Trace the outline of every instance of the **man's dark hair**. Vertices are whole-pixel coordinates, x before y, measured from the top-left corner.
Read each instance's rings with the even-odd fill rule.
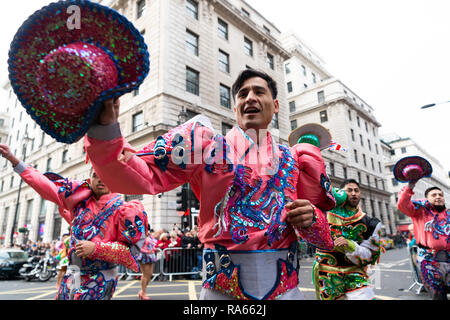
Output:
[[[442,192],[442,190],[438,187],[435,186],[431,187],[427,189],[426,188],[425,194],[425,198],[427,197],[428,193],[432,191],[433,190],[438,190]]]
[[[241,88],[244,82],[250,78],[259,77],[265,80],[267,83],[272,95],[272,98],[276,100],[278,92],[276,82],[267,74],[263,72],[253,69],[244,69],[239,75],[234,83],[232,87],[232,91],[233,99],[235,99],[236,95]]]
[[[359,187],[360,187],[359,183],[354,179],[347,179],[345,180],[341,183],[340,188],[342,189],[348,184],[353,183],[357,185]]]

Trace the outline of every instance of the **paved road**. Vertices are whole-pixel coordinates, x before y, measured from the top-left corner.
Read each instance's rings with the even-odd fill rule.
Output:
[[[385,300],[428,300],[428,296],[424,293],[418,295],[407,290],[413,282],[410,267],[408,254],[405,248],[388,250],[381,258],[378,267],[378,280],[375,284],[375,292],[378,299]],[[0,300],[49,300],[53,299],[56,293],[56,279],[51,279],[50,281],[42,283],[38,282],[27,282],[19,279],[17,280],[0,280]],[[155,281],[150,284],[148,288],[148,293],[152,300],[197,300],[201,289],[201,282],[194,280],[175,280],[173,281]],[[312,258],[301,259],[300,280],[300,287],[306,299],[311,300],[315,300],[315,295],[311,275],[313,260]],[[136,300],[138,291],[140,290],[140,284],[139,280],[131,279],[129,280],[120,280],[114,296],[114,300]]]

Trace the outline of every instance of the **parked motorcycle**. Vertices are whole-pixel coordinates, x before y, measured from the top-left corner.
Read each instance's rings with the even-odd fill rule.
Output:
[[[35,279],[39,280],[39,281],[43,282],[47,281],[57,274],[57,260],[50,256],[44,257],[35,256],[28,259],[27,263],[23,265],[21,269],[19,270],[19,274],[23,277],[25,281],[29,281]]]
[[[47,257],[43,258],[42,267],[39,273],[38,279],[42,282],[48,281],[50,279],[55,276],[56,276],[57,272],[57,266],[58,262],[55,258],[48,256],[50,257]]]
[[[37,256],[33,256],[33,257],[28,258],[27,262],[23,265],[19,271],[20,276],[24,278],[25,281],[29,281],[35,278],[38,278],[39,272],[39,268],[38,266],[41,260],[41,257]]]

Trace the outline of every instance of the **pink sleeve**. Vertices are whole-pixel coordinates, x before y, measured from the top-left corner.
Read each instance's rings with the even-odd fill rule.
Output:
[[[149,144],[142,150],[138,152],[127,162],[119,161],[118,158],[124,150],[132,150],[124,139],[120,137],[113,140],[99,140],[85,135],[85,148],[96,172],[112,192],[127,194],[156,194],[172,190],[184,183],[188,182],[193,174],[203,162],[203,151],[211,141],[213,133],[209,128],[193,123],[187,123],[170,131]],[[156,152],[159,157],[155,156]]]
[[[71,211],[78,203],[86,198],[91,194],[91,190],[86,182],[73,181],[68,179],[63,179],[52,181],[32,167],[28,166],[20,175],[23,180],[40,195],[45,199],[54,203],[58,206],[59,212],[63,213],[65,209]],[[67,214],[62,214],[63,217],[67,220]]]
[[[330,182],[325,170],[325,164],[321,154],[320,149],[310,144],[304,143],[294,145],[294,157],[297,161],[299,172],[299,177],[297,187],[297,193],[298,199],[307,199],[314,205],[325,211],[333,209],[335,207],[336,203],[332,190]]]
[[[397,207],[401,212],[410,217],[416,216],[419,212],[422,209],[417,209],[414,205],[411,200],[412,195],[414,195],[414,192],[408,186],[404,186],[398,193],[398,200]]]
[[[117,240],[121,242],[125,243],[129,245],[133,244],[137,244],[140,239],[143,245],[148,229],[148,223],[147,216],[144,210],[144,208],[141,202],[132,200],[134,201],[125,202],[121,207],[119,212],[116,216],[116,225],[118,229],[118,236]]]
[[[120,242],[116,241],[103,242],[99,241],[95,242],[96,246],[94,252],[87,257],[90,259],[96,259],[123,265],[123,266],[136,272],[140,271],[139,265],[131,253],[130,248],[126,245]]]
[[[315,246],[321,249],[327,250],[331,250],[334,245],[331,235],[329,224],[327,219],[325,213],[318,208],[314,206],[315,221],[311,226],[306,228],[302,228],[294,227],[297,233],[301,238]]]

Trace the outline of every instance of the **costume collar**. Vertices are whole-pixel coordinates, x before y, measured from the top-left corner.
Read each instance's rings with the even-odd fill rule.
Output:
[[[366,214],[362,211],[360,206],[358,206],[358,210],[356,213],[343,207],[341,208],[336,208],[328,212],[327,216],[330,223],[339,220],[343,221],[345,225],[346,224],[353,223],[362,219]],[[335,224],[337,223],[332,223]]]
[[[277,144],[271,134],[268,130],[263,130],[260,132],[266,132],[266,136],[262,138],[260,137],[261,144],[259,145],[242,129],[238,126],[234,126],[228,133],[226,136],[226,141],[232,148],[235,154],[235,158],[238,162],[242,162],[245,160],[250,160],[252,156],[255,156],[255,153],[260,153],[260,158],[269,160],[275,155],[273,154],[278,154],[279,150],[276,148]],[[258,159],[257,157],[252,159]]]

